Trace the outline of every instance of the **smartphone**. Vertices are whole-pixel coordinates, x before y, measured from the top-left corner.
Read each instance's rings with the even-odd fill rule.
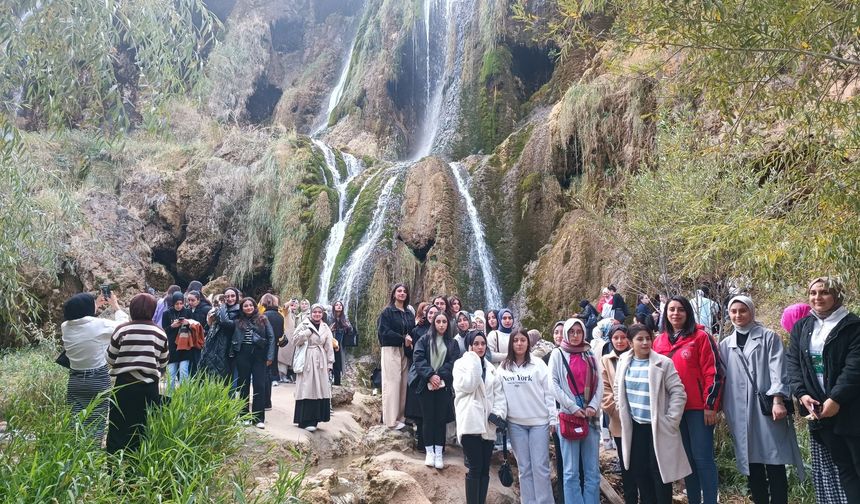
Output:
[[[109,284],[101,284],[100,289],[101,293],[104,299],[107,300],[112,296],[110,286]]]

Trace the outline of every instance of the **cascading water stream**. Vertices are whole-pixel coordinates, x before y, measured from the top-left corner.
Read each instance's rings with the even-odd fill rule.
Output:
[[[467,184],[461,174],[462,166],[456,162],[450,162],[450,166],[459,192],[466,206],[468,222],[472,232],[479,268],[482,274],[485,302],[484,306],[496,309],[502,307],[502,295],[498,279],[495,274],[494,261],[485,239],[484,228],[472,198]]]
[[[375,246],[381,237],[385,227],[385,217],[387,213],[394,186],[400,175],[405,170],[405,165],[399,165],[387,170],[388,179],[382,188],[378,201],[369,225],[358,247],[353,251],[343,269],[343,273],[337,289],[337,298],[343,302],[345,309],[349,309],[351,298],[356,289],[358,281],[362,279],[362,273],[370,258]]]
[[[312,137],[318,136],[327,126],[332,113],[339,102],[343,94],[352,61],[353,54],[358,36],[358,32],[351,43],[346,62],[341,71],[338,81],[329,98],[325,115],[320,121],[317,127],[312,133]]]

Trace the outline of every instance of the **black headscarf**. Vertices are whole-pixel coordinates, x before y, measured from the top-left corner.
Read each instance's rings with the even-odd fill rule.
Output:
[[[89,316],[95,316],[95,297],[88,293],[80,293],[73,296],[66,301],[63,306],[64,316],[64,321],[76,320]]]
[[[184,303],[184,296],[181,292],[177,292],[172,295],[170,307],[171,310],[177,311],[175,308],[175,304],[179,301],[183,301]]]

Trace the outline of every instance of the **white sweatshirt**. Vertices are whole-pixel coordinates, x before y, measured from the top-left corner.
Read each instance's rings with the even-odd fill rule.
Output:
[[[513,364],[509,370],[502,363],[497,370],[497,375],[501,381],[508,406],[508,420],[512,423],[526,426],[557,425],[558,421],[557,411],[550,383],[549,370],[545,363],[539,359],[532,359],[522,367]]]

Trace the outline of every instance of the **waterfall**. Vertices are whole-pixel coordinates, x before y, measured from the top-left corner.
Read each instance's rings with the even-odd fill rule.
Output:
[[[469,255],[472,259],[476,258],[482,276],[485,301],[484,307],[496,309],[502,307],[502,295],[498,279],[495,274],[494,261],[485,238],[484,229],[465,180],[461,174],[462,167],[460,163],[450,162],[450,166],[459,192],[466,206],[468,223],[472,233],[475,253]]]
[[[319,278],[319,295],[318,302],[324,305],[328,304],[329,300],[328,296],[332,274],[337,256],[344,239],[346,228],[360,195],[353,200],[349,209],[345,211],[348,184],[363,170],[364,166],[359,160],[350,154],[340,152],[345,162],[347,174],[343,176],[338,168],[336,156],[332,148],[318,139],[311,139],[315,146],[321,150],[324,156],[326,163],[333,175],[335,188],[339,196],[338,211],[338,220],[332,227],[324,247],[325,253],[322,267]]]
[[[339,102],[343,94],[349,72],[358,35],[359,35],[357,30],[353,39],[347,57],[346,62],[343,67],[335,87],[332,92],[329,98],[327,108],[325,114],[320,120],[318,125],[313,132],[311,136],[315,137],[319,135],[327,126],[332,113]]]
[[[337,298],[343,302],[345,309],[349,310],[351,298],[359,286],[358,282],[362,280],[365,267],[370,263],[371,255],[380,239],[385,228],[386,216],[388,212],[394,186],[405,169],[405,165],[401,164],[387,170],[388,179],[382,188],[380,195],[369,225],[363,236],[359,245],[351,254],[343,268],[337,290]]]
[[[474,29],[475,0],[424,0],[425,64],[425,84],[426,92],[424,114],[420,135],[414,151],[413,160],[418,160],[430,154],[446,155],[454,139],[459,121],[459,108],[461,88],[461,80],[465,51],[465,34],[470,29]]]

